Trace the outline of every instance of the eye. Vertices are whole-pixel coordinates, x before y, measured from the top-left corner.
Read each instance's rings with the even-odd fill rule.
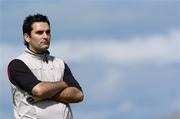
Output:
[[[48,36],[50,34],[50,30],[47,30],[46,33]]]
[[[34,32],[39,35],[41,35],[45,33],[48,35],[50,35],[50,30],[42,31],[44,30],[40,31],[42,30]]]
[[[44,31],[38,31],[35,33],[40,35],[44,33]]]

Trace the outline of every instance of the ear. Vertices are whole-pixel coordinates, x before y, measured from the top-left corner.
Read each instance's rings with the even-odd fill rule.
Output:
[[[29,35],[26,33],[25,32],[23,36],[25,41],[29,43],[30,41],[30,35]]]

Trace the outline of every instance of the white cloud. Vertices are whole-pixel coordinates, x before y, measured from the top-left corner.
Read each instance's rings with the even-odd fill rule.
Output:
[[[174,30],[176,31],[172,31],[167,34],[158,35],[154,36],[146,37],[137,37],[129,39],[97,39],[89,40],[91,39],[81,40],[66,40],[68,41],[63,40],[63,41],[59,40],[54,44],[52,44],[52,52],[57,55],[60,55],[69,59],[72,61],[83,62],[83,61],[87,61],[91,59],[100,59],[104,61],[118,63],[123,63],[144,62],[152,62],[165,63],[169,63],[176,62],[180,60],[180,30]]]
[[[148,62],[169,63],[176,62],[180,60],[180,30],[175,30],[165,34],[160,35],[145,37],[134,37],[130,39],[89,39],[81,40],[83,39],[77,40],[67,40],[63,39],[57,40],[59,42],[53,42],[52,40],[51,48],[52,54],[66,59],[67,60],[78,62],[82,62],[94,59],[102,60],[107,62],[118,63]],[[0,53],[2,57],[0,61],[1,65],[6,64],[13,58],[20,54],[23,50],[23,43],[22,46],[17,46],[6,44],[0,44]]]

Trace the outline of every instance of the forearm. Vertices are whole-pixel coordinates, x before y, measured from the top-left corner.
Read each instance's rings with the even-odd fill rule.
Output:
[[[80,102],[84,99],[84,95],[82,91],[75,87],[70,87],[66,88],[62,91],[56,94],[52,99],[58,101],[58,102],[69,103],[75,103]]]
[[[37,97],[45,99],[46,98],[50,98],[57,94],[57,93],[62,91],[63,90],[69,86],[63,81],[58,81],[56,82],[42,82],[38,84],[34,87],[33,86],[32,93],[33,95]]]

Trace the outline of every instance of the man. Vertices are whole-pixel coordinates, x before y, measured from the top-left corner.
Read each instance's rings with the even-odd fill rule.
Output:
[[[13,101],[14,114],[16,119],[71,119],[73,118],[71,110],[69,103],[74,103],[81,102],[84,96],[81,88],[78,82],[76,81],[66,63],[59,59],[55,57],[49,55],[48,49],[50,44],[51,34],[50,27],[50,23],[47,17],[43,15],[39,14],[34,14],[36,15],[31,15],[27,17],[24,21],[23,28],[23,32],[24,42],[26,46],[25,52],[10,62],[8,66],[8,74],[12,89]]]

